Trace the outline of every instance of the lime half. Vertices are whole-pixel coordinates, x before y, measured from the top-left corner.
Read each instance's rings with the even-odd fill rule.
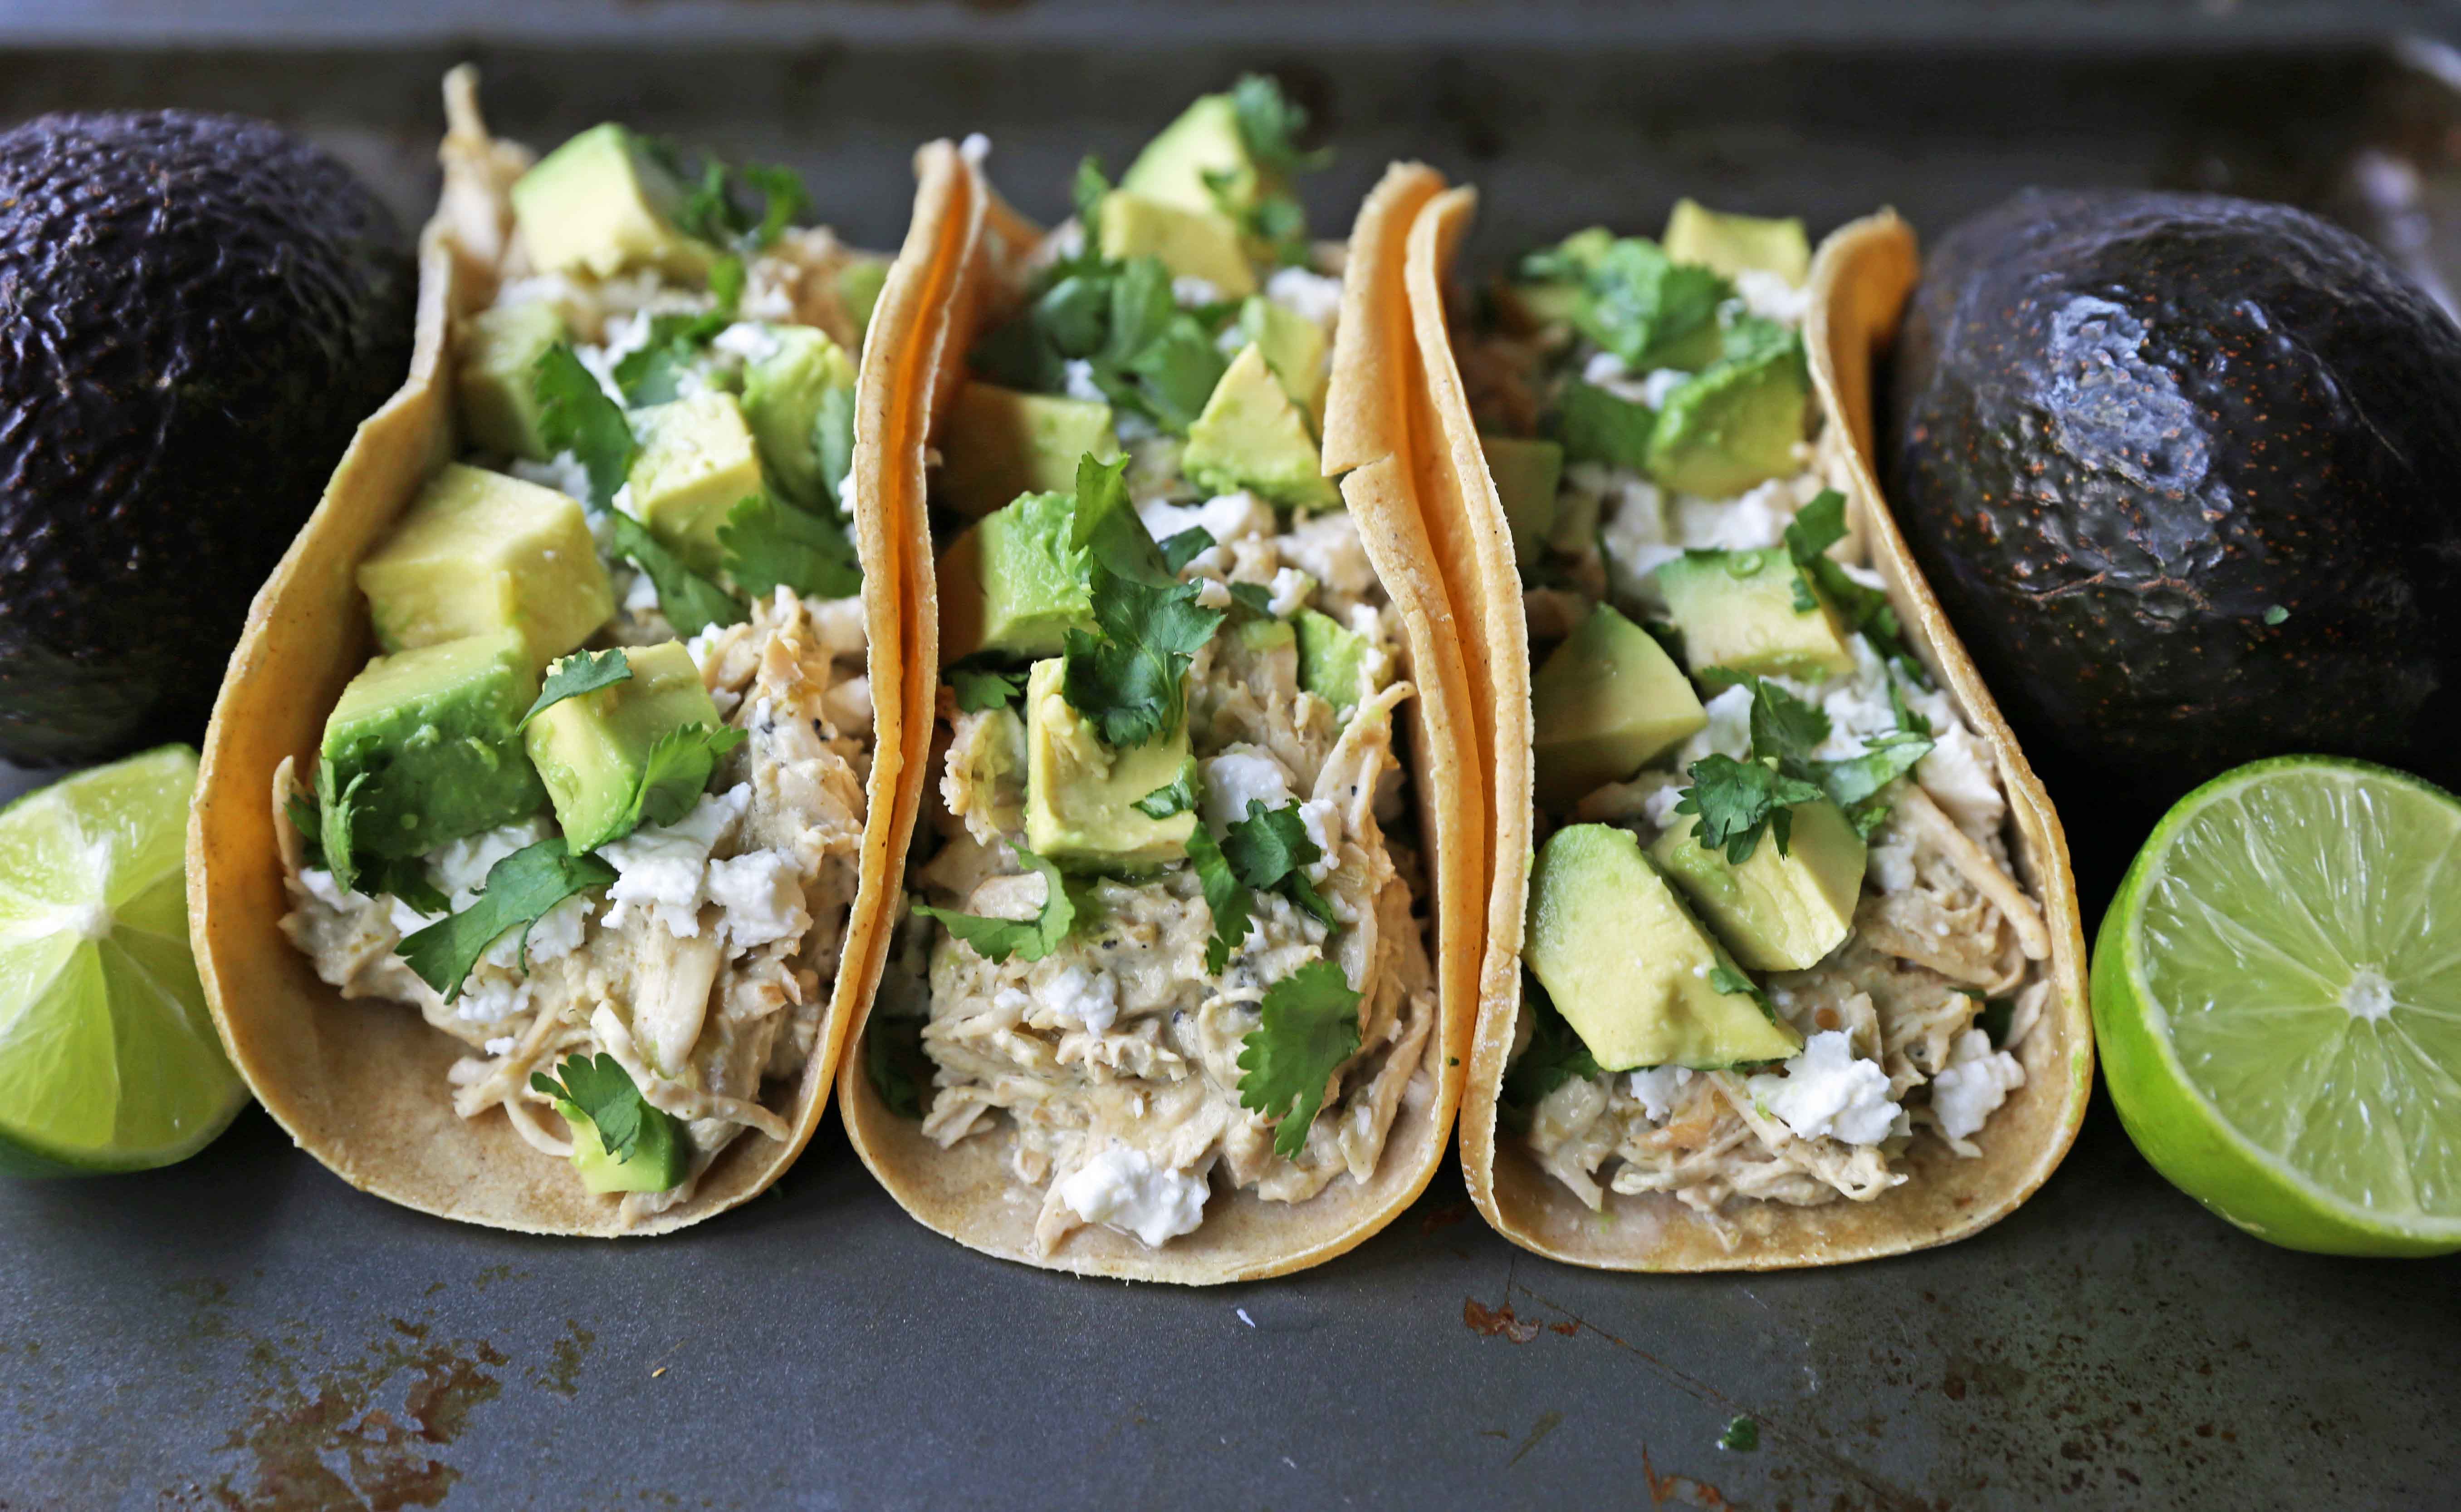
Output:
[[[76,775],[0,809],[0,1171],[27,1174],[131,1170],[171,1163],[191,1155],[225,1128],[247,1098],[216,1036],[190,951],[185,903],[184,836],[199,763],[194,750],[174,745]]]
[[[2102,925],[2092,966],[2092,1010],[2108,1082],[2122,1120],[2141,1151],[2172,1182],[2241,1229],[2288,1247],[2339,1254],[2424,1255],[2461,1249],[2461,800],[2419,779],[2363,761],[2293,756],[2242,766],[2192,792],[2166,815],[2132,864]]]

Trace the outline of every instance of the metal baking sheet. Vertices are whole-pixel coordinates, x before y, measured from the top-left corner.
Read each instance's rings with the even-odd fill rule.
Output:
[[[1284,1282],[1194,1292],[1071,1280],[974,1257],[907,1221],[828,1128],[779,1188],[737,1214],[653,1244],[565,1244],[457,1228],[349,1191],[252,1112],[205,1155],[172,1172],[75,1183],[0,1182],[0,1509],[429,1507],[1676,1505],[1791,1509],[2449,1504],[2460,1471],[2461,1261],[2358,1264],[2279,1252],[2237,1235],[2162,1183],[2098,1104],[2074,1153],[2040,1197],[1985,1235],[1938,1252],[1826,1272],[1708,1278],[1605,1276],[1525,1256],[1484,1229],[1450,1168],[1391,1229],[1348,1257]],[[2179,183],[2301,200],[2356,224],[2429,277],[2454,240],[2455,75],[2435,44],[2319,43],[2315,8],[2271,8],[2299,45],[2216,49],[2213,32],[2120,25],[2093,7],[2090,47],[1971,35],[1950,52],[1915,46],[1901,28],[1760,45],[1719,32],[1695,6],[1671,42],[1632,27],[1516,31],[1491,7],[1484,44],[1452,5],[1414,33],[1404,11],[1295,47],[1257,30],[1161,29],[1124,43],[1024,10],[783,43],[782,8],[733,8],[715,44],[641,7],[653,45],[600,25],[578,46],[459,47],[427,29],[332,29],[259,49],[217,32],[100,33],[116,7],[29,5],[16,31],[74,44],[0,52],[0,119],[58,108],[180,104],[269,115],[337,148],[410,219],[432,202],[437,76],[476,55],[499,129],[542,143],[605,117],[801,167],[829,218],[855,240],[888,247],[903,230],[911,145],[935,134],[988,131],[997,178],[1029,211],[1055,216],[1079,152],[1123,158],[1190,95],[1251,66],[1275,69],[1335,127],[1344,156],[1309,198],[1332,227],[1389,156],[1421,155],[1483,187],[1483,258],[1596,221],[1647,229],[1679,192],[1830,224],[1887,202],[1932,233],[2025,182]],[[2089,864],[2108,863],[2086,795],[2057,795]],[[1760,1423],[1756,1451],[1718,1447],[1736,1416]]]

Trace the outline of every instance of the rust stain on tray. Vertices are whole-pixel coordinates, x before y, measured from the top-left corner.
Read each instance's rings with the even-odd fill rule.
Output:
[[[1514,1344],[1526,1343],[1535,1338],[1541,1331],[1540,1323],[1517,1318],[1509,1302],[1491,1310],[1474,1298],[1466,1298],[1463,1308],[1463,1322],[1472,1331],[1486,1337],[1503,1336]]]
[[[315,1373],[304,1373],[276,1345],[260,1339],[249,1348],[246,1367],[256,1382],[247,1419],[229,1435],[225,1447],[252,1457],[252,1477],[245,1489],[229,1475],[211,1487],[215,1500],[226,1508],[287,1512],[332,1508],[383,1512],[439,1503],[460,1474],[435,1453],[460,1437],[473,1409],[502,1394],[493,1371],[508,1363],[505,1355],[484,1341],[430,1341],[426,1326],[394,1319],[392,1334],[370,1342],[362,1358]]]

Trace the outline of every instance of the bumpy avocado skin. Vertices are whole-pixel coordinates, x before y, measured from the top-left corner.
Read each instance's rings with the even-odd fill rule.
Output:
[[[399,224],[334,160],[264,123],[181,112],[43,117],[0,135],[0,756],[27,766],[89,761],[200,733],[251,597],[307,517],[357,424],[402,381],[408,363],[416,279]]]
[[[1918,561],[2036,762],[2122,810],[2157,806],[2225,768],[2265,755],[2310,750],[2378,758],[2452,784],[2461,764],[2461,329],[2358,238],[2289,207],[2208,196],[2028,192],[1954,229],[1930,256],[1896,351],[1888,441],[1891,497]]]

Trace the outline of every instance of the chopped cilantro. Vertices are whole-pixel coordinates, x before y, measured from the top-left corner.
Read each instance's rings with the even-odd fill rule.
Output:
[[[2267,607],[2262,616],[2262,622],[2269,627],[2277,627],[2286,622],[2289,617],[2289,611],[2283,607],[2277,604]]]
[[[1531,1034],[1529,1044],[1508,1068],[1502,1085],[1500,1103],[1523,1125],[1536,1105],[1569,1079],[1596,1077],[1601,1072],[1588,1047],[1532,977],[1525,975],[1524,1011],[1531,1015]]]
[[[1319,958],[1301,967],[1269,988],[1260,1005],[1258,1027],[1246,1035],[1236,1063],[1243,1074],[1239,1085],[1241,1105],[1276,1120],[1274,1148],[1285,1160],[1295,1160],[1305,1148],[1308,1131],[1322,1104],[1332,1076],[1359,1047],[1359,993],[1350,988],[1339,965]]]
[[[1196,652],[1209,641],[1223,619],[1220,612],[1198,607],[1193,589],[1158,588],[1107,573],[1098,566],[1093,571],[1092,611],[1100,635],[1071,628],[1065,636],[1062,689],[1068,703],[1094,723],[1105,744],[1117,750],[1144,744],[1175,726],[1183,716],[1186,673]]]
[[[1209,399],[1228,362],[1213,339],[1226,315],[1216,310],[1203,315],[1180,309],[1173,296],[1171,275],[1157,257],[1105,261],[1096,249],[1100,239],[1089,230],[1084,250],[1042,272],[1022,310],[980,340],[970,356],[978,377],[1031,392],[1065,393],[1070,361],[1086,362],[1093,381],[1118,409],[1145,416],[1167,431],[1184,435]]]
[[[1285,95],[1277,81],[1269,75],[1251,74],[1241,76],[1230,94],[1239,133],[1249,155],[1263,172],[1279,178],[1321,170],[1332,161],[1331,148],[1302,149],[1297,145],[1310,124],[1310,112]]]
[[[1079,221],[1083,245],[1090,247],[1100,245],[1100,207],[1114,186],[1102,172],[1099,159],[1089,155],[1081,160],[1071,182],[1071,198]]]
[[[1748,996],[1771,1017],[1775,1017],[1773,1007],[1758,986],[1738,969],[1721,958],[1712,968],[1707,980],[1713,990],[1723,994]]]
[[[567,343],[558,343],[540,357],[533,372],[533,395],[541,406],[540,435],[549,452],[571,451],[588,475],[592,508],[607,511],[627,479],[638,447],[622,410],[600,387]]]
[[[515,728],[517,733],[549,706],[573,696],[602,689],[630,679],[632,675],[629,660],[620,649],[593,652],[583,650],[562,658],[552,665],[539,695]]]
[[[1855,582],[1839,563],[1825,553],[1847,534],[1844,495],[1833,489],[1825,489],[1796,514],[1783,534],[1789,557],[1819,588],[1852,630],[1863,634],[1884,661],[1905,656],[1900,623],[1884,591]]]
[[[1206,827],[1201,824],[1193,829],[1187,843],[1187,853],[1199,880],[1213,927],[1205,951],[1208,973],[1218,977],[1226,970],[1231,953],[1245,938],[1251,926],[1250,892]]]
[[[1731,283],[1708,267],[1673,262],[1656,243],[1640,238],[1609,239],[1597,232],[1585,232],[1524,258],[1520,275],[1530,281],[1571,284],[1581,291],[1571,317],[1575,328],[1600,347],[1616,354],[1636,373],[1668,366],[1697,371],[1720,355],[1723,344],[1717,323],[1719,307],[1734,296]]]
[[[529,926],[555,905],[576,893],[613,883],[615,868],[594,855],[571,856],[562,839],[551,837],[499,860],[490,869],[473,905],[400,940],[397,951],[417,976],[450,1003],[458,1000],[467,978],[486,950],[510,929],[521,928],[524,943]]]
[[[1006,705],[1021,695],[1028,673],[983,666],[971,666],[961,661],[947,668],[947,678],[952,688],[958,708],[965,713],[978,713]]]
[[[327,869],[323,842],[323,819],[318,805],[310,797],[293,792],[285,799],[284,807],[289,822],[303,839],[303,861],[309,868]]]
[[[1986,1000],[1974,1020],[1975,1026],[1983,1030],[1991,1044],[1996,1048],[2004,1049],[2012,1026],[2015,1002],[2011,997],[1993,1000]]]
[[[1751,759],[1744,762],[1715,753],[1689,768],[1692,784],[1680,795],[1676,812],[1701,815],[1696,835],[1703,848],[1724,851],[1730,862],[1740,864],[1750,857],[1765,827],[1783,855],[1788,854],[1792,805],[1827,797],[1839,806],[1866,840],[1887,818],[1891,805],[1878,796],[1887,785],[1912,769],[1932,748],[1931,738],[1902,728],[1909,716],[1901,701],[1895,706],[1900,728],[1866,737],[1861,755],[1838,759],[1815,759],[1811,754],[1831,733],[1826,712],[1762,678],[1745,678],[1754,697],[1750,713]]]
[[[624,838],[642,824],[670,825],[686,815],[705,791],[718,757],[741,744],[747,736],[739,728],[694,723],[667,732],[653,744],[639,783],[617,828],[601,844]]]
[[[1230,595],[1239,606],[1260,617],[1273,618],[1273,595],[1265,586],[1252,583],[1233,583],[1227,586]]]
[[[1808,760],[1815,748],[1830,736],[1831,725],[1825,710],[1758,677],[1749,678],[1754,696],[1749,715],[1750,741],[1755,756],[1775,756],[1786,761]]]
[[[1759,1447],[1759,1431],[1756,1421],[1748,1416],[1738,1416],[1731,1419],[1718,1442],[1720,1449],[1736,1452],[1754,1452]]]
[[[1329,905],[1310,883],[1305,869],[1323,859],[1321,850],[1309,836],[1295,801],[1269,811],[1259,799],[1249,799],[1246,816],[1229,825],[1220,846],[1239,882],[1257,891],[1277,891],[1330,927],[1338,922]]]
[[[919,1043],[924,1021],[918,1018],[875,1016],[865,1029],[865,1070],[874,1089],[890,1112],[903,1118],[918,1118],[922,1116],[924,1090],[929,1087],[934,1071]]]
[[[415,857],[380,857],[368,861],[360,867],[359,890],[371,896],[388,894],[424,914],[438,915],[449,912],[450,901],[429,880],[422,861]]]
[[[783,166],[754,164],[731,166],[713,158],[703,160],[697,179],[674,216],[675,223],[686,234],[742,255],[755,254],[773,245],[797,217],[809,207],[809,198],[798,175]],[[669,146],[662,153],[680,179],[693,180],[682,168],[681,155]]]
[[[612,374],[629,407],[638,408],[670,402],[679,397],[679,377],[705,352],[711,340],[732,321],[729,314],[712,313],[666,313],[650,316],[650,330],[645,344],[626,353],[615,365]]]
[[[737,315],[746,282],[746,269],[741,258],[731,253],[714,260],[709,275],[709,287],[718,312],[731,322]]]
[[[602,1053],[593,1058],[573,1054],[557,1068],[558,1080],[543,1073],[532,1073],[530,1087],[577,1113],[593,1126],[603,1150],[620,1165],[639,1157],[663,1165],[678,1133],[674,1118],[648,1102],[622,1066],[612,1056]]]
[[[1156,789],[1137,800],[1133,806],[1148,819],[1161,820],[1194,811],[1198,801],[1199,768],[1192,757],[1184,762],[1173,781]]]
[[[1589,461],[1641,470],[1645,468],[1650,437],[1656,422],[1656,411],[1576,378],[1566,385],[1552,421],[1552,430],[1569,461]]]
[[[1789,805],[1825,798],[1824,790],[1812,782],[1782,775],[1775,760],[1755,759],[1741,761],[1714,752],[1687,769],[1692,784],[1681,791],[1675,811],[1699,816],[1696,837],[1704,849],[1723,850],[1730,863],[1739,865],[1749,859],[1765,830],[1770,834],[1781,856],[1787,855],[1791,820]]]
[[[1047,896],[1036,919],[1018,921],[969,915],[922,904],[914,905],[914,912],[940,922],[952,934],[993,963],[1004,962],[1014,956],[1029,963],[1042,960],[1065,939],[1075,922],[1079,905],[1056,865],[1019,846],[1016,855],[1045,879]]]
[[[1217,543],[1209,531],[1199,525],[1178,532],[1159,543],[1164,564],[1174,576],[1199,554],[1213,547]]]
[[[651,578],[657,590],[660,610],[679,634],[689,637],[714,626],[739,624],[747,617],[742,604],[722,587],[694,571],[654,538],[638,521],[619,510],[609,509],[601,518],[614,553],[628,559]]]
[[[335,769],[330,759],[320,759],[315,784],[319,812],[319,849],[337,883],[347,890],[358,887],[358,861],[355,835],[361,790],[370,781],[370,775],[363,770],[339,788],[335,787]]]
[[[782,586],[799,595],[842,599],[860,592],[863,575],[852,546],[838,520],[782,502],[763,493],[747,496],[732,509],[717,534],[726,572],[741,592],[764,598]]]

